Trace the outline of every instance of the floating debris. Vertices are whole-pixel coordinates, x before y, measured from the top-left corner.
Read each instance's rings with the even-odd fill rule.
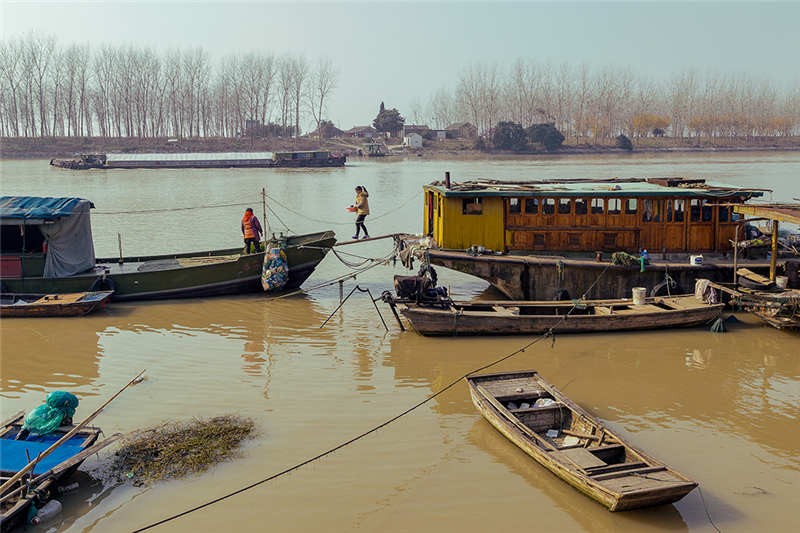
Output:
[[[156,427],[135,432],[122,440],[122,445],[116,453],[111,466],[112,473],[121,481],[129,479],[137,486],[147,485],[161,480],[180,478],[208,470],[211,466],[234,457],[241,442],[253,432],[254,425],[252,420],[235,416],[220,416],[208,419],[193,419],[188,422],[171,422]]]

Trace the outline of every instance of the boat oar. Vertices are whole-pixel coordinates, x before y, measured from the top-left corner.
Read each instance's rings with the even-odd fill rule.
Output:
[[[142,370],[138,375],[131,380],[115,394],[85,419],[35,458],[13,476],[0,487],[0,494],[2,494],[15,483],[20,479],[39,462],[68,440],[83,427],[96,417],[105,407],[138,379],[146,370]]]

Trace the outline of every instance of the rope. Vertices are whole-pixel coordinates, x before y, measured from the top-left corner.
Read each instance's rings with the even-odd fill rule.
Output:
[[[487,369],[521,353],[543,340],[552,336],[554,329],[564,322],[572,311],[577,307],[574,303],[572,308],[564,315],[561,320],[549,328],[545,333],[512,352],[478,368],[472,370],[452,381],[437,391],[398,414],[366,431],[321,453],[256,482],[234,491],[179,513],[137,529],[132,533],[139,533],[150,529],[222,501],[301,468],[302,467],[325,457],[385,427],[422,406],[449,390],[468,376]],[[582,299],[591,291],[612,264],[608,264],[583,294]]]
[[[270,206],[269,204],[265,204],[266,207],[269,211],[283,226],[287,231],[291,232],[292,230],[285,223],[274,211]]]
[[[252,205],[251,201],[247,203],[237,203],[215,204],[197,206],[187,207],[177,207],[158,209],[139,210],[117,211],[93,211],[91,214],[100,215],[140,214],[147,214],[165,212],[184,211],[202,209],[207,209],[229,207],[240,207]]]
[[[345,222],[341,221],[335,221],[310,217],[302,213],[291,208],[268,195],[267,196],[272,202],[293,214],[307,220],[320,223],[334,225],[352,225],[354,221],[349,221]],[[407,198],[396,207],[395,208],[380,215],[369,218],[372,221],[378,220],[396,212],[404,207],[412,200],[418,197],[420,193],[415,193],[415,194]]]
[[[707,517],[709,522],[712,526],[718,533],[722,533],[720,529],[714,522],[710,514],[702,493],[700,486],[698,485],[697,489],[703,506]]]

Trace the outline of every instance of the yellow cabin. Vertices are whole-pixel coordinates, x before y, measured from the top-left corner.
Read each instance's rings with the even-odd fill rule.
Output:
[[[615,178],[607,180],[550,180],[519,182],[484,180],[449,184],[438,182],[425,186],[425,231],[444,249],[465,249],[476,244],[495,251],[555,251],[559,252],[630,251],[648,249],[652,251],[677,252],[728,251],[735,235],[739,217],[728,204],[739,204],[763,194],[763,190],[740,188],[688,178],[624,179]]]

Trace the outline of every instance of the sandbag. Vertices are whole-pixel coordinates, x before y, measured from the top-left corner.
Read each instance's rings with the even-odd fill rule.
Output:
[[[72,418],[79,403],[78,397],[68,392],[62,391],[52,391],[48,396],[45,404],[40,405],[28,414],[24,420],[23,429],[24,429],[36,434],[47,434],[55,430],[61,425],[64,418]]]

